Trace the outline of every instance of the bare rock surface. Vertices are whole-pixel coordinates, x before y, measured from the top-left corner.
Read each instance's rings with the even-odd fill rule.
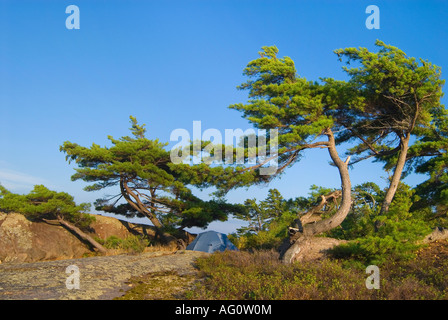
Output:
[[[43,222],[31,222],[24,215],[16,213],[10,213],[6,214],[0,212],[0,263],[17,263],[79,258],[92,252],[92,248],[67,229],[60,225],[54,225]],[[122,239],[126,238],[132,234],[151,234],[152,230],[150,226],[133,224],[110,217],[95,215],[96,221],[91,224],[90,236],[105,240],[112,235]]]
[[[161,252],[150,252],[134,255],[99,256],[95,257],[26,263],[6,263],[0,264],[0,300],[67,300],[71,299],[82,300],[109,300],[123,295],[133,285],[128,281],[132,277],[136,277],[153,273],[171,271],[176,272],[180,275],[192,274],[198,271],[194,268],[194,259],[208,254],[202,252],[190,251],[179,251],[175,253]],[[69,286],[75,282],[70,281],[74,273],[66,271],[69,266],[75,266],[79,271],[79,289],[73,288],[67,288],[67,279],[69,279]]]

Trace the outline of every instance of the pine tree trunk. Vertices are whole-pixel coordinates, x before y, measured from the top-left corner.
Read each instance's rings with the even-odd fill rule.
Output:
[[[348,158],[345,162],[340,159],[337,152],[333,132],[328,128],[325,133],[328,138],[328,150],[331,158],[337,168],[338,168],[341,181],[342,193],[342,197],[341,204],[336,213],[330,217],[307,225],[303,225],[303,230],[296,233],[293,242],[289,239],[285,240],[280,249],[280,259],[285,263],[291,263],[295,260],[300,259],[301,255],[306,253],[313,242],[313,236],[333,229],[341,224],[346,217],[350,210],[352,201],[351,198],[351,183],[348,168]]]
[[[125,181],[125,180],[122,176],[120,179],[120,185],[121,193],[126,201],[136,210],[148,218],[156,228],[156,229],[160,229],[163,227],[158,218],[143,204],[139,198],[129,187]],[[134,200],[131,199],[132,196]]]
[[[401,140],[401,148],[400,152],[394,171],[390,184],[382,204],[380,215],[386,214],[394,197],[400,182],[406,161],[408,151],[409,147],[409,139],[410,135],[409,135]]]
[[[58,222],[70,230],[74,232],[84,240],[87,241],[100,252],[104,254],[105,253],[107,253],[107,249],[105,248],[90,236],[74,225],[66,221],[60,217],[58,217]]]

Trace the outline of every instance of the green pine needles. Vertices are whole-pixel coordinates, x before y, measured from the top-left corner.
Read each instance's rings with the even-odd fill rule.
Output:
[[[115,195],[99,199],[95,203],[96,209],[131,217],[135,216],[148,218],[155,227],[166,232],[170,232],[177,228],[192,227],[192,226],[205,227],[211,222],[215,220],[225,221],[229,212],[238,210],[237,206],[230,205],[219,199],[204,201],[194,195],[191,189],[192,185],[200,188],[207,185],[207,179],[212,179],[211,175],[207,176],[207,168],[210,172],[214,170],[203,164],[193,167],[182,163],[176,164],[171,161],[170,152],[167,148],[168,143],[161,143],[158,139],[152,140],[145,137],[146,130],[144,125],[137,124],[137,118],[130,116],[132,137],[126,136],[118,139],[108,136],[112,146],[104,147],[94,144],[90,147],[86,147],[67,141],[61,146],[60,150],[66,153],[68,162],[74,161],[78,166],[71,180],[82,180],[91,184],[85,187],[85,191],[114,190]]]

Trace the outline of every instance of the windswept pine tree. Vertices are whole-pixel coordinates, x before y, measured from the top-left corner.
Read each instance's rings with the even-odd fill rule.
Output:
[[[0,184],[0,210],[7,213],[12,212],[21,213],[31,220],[42,221],[52,224],[59,224],[73,232],[89,243],[100,252],[105,253],[107,250],[87,233],[85,231],[95,219],[94,216],[87,214],[90,205],[86,203],[76,204],[73,197],[67,193],[53,191],[42,185],[36,185],[30,193],[24,195],[12,193]]]
[[[424,143],[430,137],[440,130],[440,125],[447,117],[446,110],[440,101],[443,94],[442,89],[444,82],[441,78],[441,68],[425,60],[407,56],[402,50],[378,40],[375,45],[380,49],[376,52],[372,52],[365,48],[348,48],[334,51],[341,59],[346,58],[351,67],[343,66],[350,79],[341,86],[346,88],[338,100],[341,106],[336,115],[338,122],[344,129],[337,137],[337,143],[350,141],[357,143],[348,153],[359,157],[354,162],[373,157],[377,160],[385,162],[385,169],[393,171],[381,208],[381,214],[385,214],[388,210],[402,177],[406,173],[405,166],[407,161],[411,158],[429,156],[428,143]],[[349,106],[348,101],[358,100],[355,108]],[[336,83],[331,79],[327,79],[327,84]],[[438,154],[432,145],[433,155]],[[410,141],[413,136],[415,142]],[[344,99],[347,103],[344,108]],[[413,167],[408,167],[408,171]]]
[[[432,159],[418,170],[423,171],[431,165],[437,165],[440,179],[433,177],[432,181],[443,182],[442,145],[436,146],[434,138],[443,130],[441,124],[446,122],[447,112],[441,103],[442,89],[441,69],[427,61],[410,57],[397,48],[377,41],[378,52],[372,52],[365,48],[347,48],[334,51],[341,60],[347,57],[347,63],[359,63],[354,67],[343,67],[349,77],[348,82],[325,78],[313,82],[299,76],[292,59],[288,57],[279,58],[277,47],[263,47],[259,58],[250,62],[243,72],[250,79],[237,88],[248,91],[248,103],[233,104],[230,108],[242,112],[244,118],[259,129],[278,129],[278,158],[279,168],[264,182],[268,182],[299,161],[302,153],[307,149],[315,148],[326,149],[341,178],[341,191],[322,196],[322,205],[330,199],[340,198],[334,215],[310,224],[304,224],[289,242],[282,254],[283,260],[288,261],[305,253],[304,247],[311,242],[314,235],[327,232],[340,225],[347,215],[351,206],[351,187],[348,166],[362,160],[373,157],[386,163],[385,169],[394,171],[382,200],[381,213],[387,213],[405,171],[406,160],[422,161],[427,155]],[[345,151],[348,159],[342,160],[335,147],[346,142],[355,142],[355,146]],[[263,162],[247,169],[256,173]],[[442,190],[438,193],[442,196],[446,193]],[[416,141],[411,145],[411,136]],[[382,225],[378,219],[377,228]],[[350,162],[351,155],[356,157]]]
[[[244,74],[250,79],[237,88],[248,91],[249,99],[247,104],[235,104],[229,107],[241,112],[245,118],[258,129],[276,129],[278,133],[278,152],[276,156],[278,160],[278,168],[270,178],[274,178],[299,161],[303,152],[309,149],[326,149],[330,159],[338,171],[341,180],[340,205],[331,217],[310,223],[301,223],[302,227],[295,237],[282,251],[282,258],[285,262],[289,262],[306,253],[307,249],[312,242],[313,236],[326,232],[340,225],[347,215],[351,206],[351,183],[348,168],[348,160],[341,159],[337,150],[334,129],[340,127],[334,114],[340,105],[328,103],[326,91],[327,87],[299,76],[292,59],[288,57],[281,58],[277,57],[278,51],[277,47],[263,47],[259,58],[250,62],[244,70]],[[249,169],[253,171],[259,170],[263,161]]]
[[[207,166],[201,166],[201,170],[195,171],[181,163],[177,165],[171,161],[170,152],[167,148],[168,143],[164,143],[146,138],[146,132],[145,125],[139,125],[135,117],[130,116],[132,137],[126,136],[119,139],[108,137],[111,143],[111,147],[102,147],[93,143],[91,147],[84,147],[72,142],[66,141],[59,149],[67,154],[66,158],[69,162],[73,161],[77,164],[76,173],[72,176],[72,180],[82,180],[90,183],[84,190],[91,191],[114,188],[115,194],[111,196],[98,199],[95,204],[97,210],[101,210],[130,217],[135,216],[148,218],[153,225],[163,241],[168,241],[177,228],[194,227],[205,227],[212,221],[217,220],[226,221],[228,213],[238,210],[238,206],[234,206],[226,203],[220,199],[205,201],[194,195],[191,186],[205,186],[204,177]]]

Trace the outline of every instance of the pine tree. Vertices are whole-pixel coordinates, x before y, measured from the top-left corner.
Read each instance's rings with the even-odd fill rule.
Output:
[[[410,157],[410,153],[417,157],[417,147],[411,152],[411,136],[415,137],[417,142],[423,141],[440,125],[440,121],[446,116],[446,111],[440,102],[444,82],[441,78],[441,68],[425,60],[409,57],[400,49],[377,40],[375,44],[379,48],[378,52],[372,52],[365,48],[350,48],[335,50],[341,61],[345,56],[348,64],[355,63],[356,67],[343,67],[350,78],[347,83],[342,84],[331,79],[326,80],[328,84],[346,88],[333,95],[334,101],[346,103],[347,107],[337,111],[338,123],[345,129],[337,138],[338,143],[349,141],[355,141],[360,142],[348,152],[359,157],[355,162],[372,157],[385,163],[385,170],[393,170],[389,186],[384,197],[381,208],[382,215],[388,211],[405,169],[406,162]]]
[[[70,161],[75,161],[78,166],[71,180],[82,180],[93,184],[88,185],[84,190],[93,191],[118,186],[120,191],[113,196],[98,199],[95,204],[98,210],[129,216],[147,217],[159,232],[163,240],[168,240],[167,235],[163,236],[166,232],[173,233],[174,229],[194,226],[205,227],[212,221],[217,220],[226,221],[228,213],[238,209],[237,207],[226,203],[221,199],[216,199],[204,201],[194,195],[191,190],[192,186],[203,187],[207,185],[206,173],[209,166],[202,164],[195,167],[191,167],[182,163],[176,164],[171,161],[170,150],[166,149],[167,143],[162,143],[157,139],[153,140],[147,139],[145,125],[139,125],[135,117],[130,116],[132,137],[126,136],[119,139],[108,137],[113,146],[104,147],[94,144],[89,148],[67,141],[59,149],[67,154],[66,159]]]
[[[300,236],[304,238],[309,238],[317,234],[328,231],[338,226],[345,218],[349,211],[351,203],[351,184],[347,165],[349,161],[344,161],[340,158],[336,149],[334,130],[337,126],[334,110],[341,106],[328,103],[327,98],[326,87],[316,82],[311,82],[297,75],[294,63],[290,57],[277,58],[278,48],[274,47],[263,47],[259,58],[250,62],[244,70],[244,74],[248,77],[248,81],[239,86],[239,89],[248,90],[249,100],[247,104],[242,103],[231,105],[230,108],[240,111],[247,120],[259,129],[278,129],[278,151],[277,158],[279,166],[274,174],[265,181],[270,181],[299,160],[303,151],[307,149],[316,148],[327,149],[332,162],[339,171],[342,189],[340,206],[333,216],[304,226]],[[291,261],[298,249],[291,247],[282,253],[283,261]],[[265,162],[260,163],[247,169],[256,173]]]
[[[267,198],[257,203],[256,199],[248,199],[244,202],[245,210],[240,213],[236,213],[234,217],[248,222],[248,227],[243,227],[238,230],[241,233],[249,232],[257,234],[261,231],[265,231],[269,229],[269,225],[272,220],[281,217],[288,209],[287,204],[277,189],[269,189]]]
[[[88,215],[86,212],[91,205],[84,203],[77,205],[72,196],[64,192],[58,192],[50,190],[42,185],[36,185],[30,193],[23,195],[13,193],[0,185],[0,210],[7,213],[14,212],[23,214],[31,220],[42,221],[50,223],[57,223],[74,232],[80,237],[88,242],[98,250],[103,253],[107,251],[105,248],[84,231],[95,219],[93,215]]]

